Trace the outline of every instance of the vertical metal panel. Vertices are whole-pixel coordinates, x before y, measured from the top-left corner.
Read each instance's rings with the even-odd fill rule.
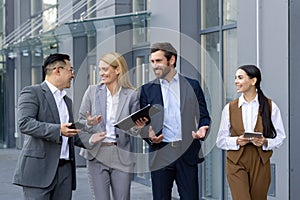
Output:
[[[275,197],[276,195],[276,165],[273,163],[272,162],[270,166],[271,168],[271,183],[269,187],[268,196],[272,196]]]
[[[300,183],[300,170],[299,149],[300,133],[299,135],[300,125],[299,121],[300,117],[300,86],[300,70],[299,66],[300,62],[300,41],[299,37],[300,33],[300,11],[300,1],[289,0],[289,15],[290,19],[289,24],[289,63],[289,110],[290,114],[289,115],[290,121],[289,125],[290,131],[289,137],[290,146],[289,150],[290,156],[289,160],[290,166],[289,174],[290,182],[290,200],[295,200],[299,199],[300,195],[299,185]]]

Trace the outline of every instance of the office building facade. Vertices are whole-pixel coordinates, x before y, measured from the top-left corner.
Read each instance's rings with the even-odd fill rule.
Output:
[[[299,86],[300,41],[297,37],[300,31],[300,14],[296,11],[300,10],[300,2],[279,0],[272,1],[200,0],[181,1],[177,0],[83,0],[0,0],[0,72],[0,148],[22,147],[23,137],[19,132],[16,124],[15,115],[18,94],[24,86],[40,83],[43,79],[42,63],[45,57],[52,53],[60,52],[69,54],[76,74],[72,89],[68,90],[68,95],[74,100],[74,113],[77,114],[83,94],[88,85],[99,83],[98,59],[103,55],[111,51],[117,51],[124,55],[128,63],[131,80],[137,88],[154,77],[149,61],[149,48],[152,42],[169,41],[177,48],[179,55],[177,71],[200,81],[204,90],[209,110],[213,121],[208,139],[204,144],[203,152],[206,157],[205,162],[199,166],[199,180],[200,198],[205,199],[231,199],[225,173],[225,153],[214,146],[223,106],[229,101],[237,97],[234,81],[235,69],[242,64],[254,64],[260,67],[263,76],[262,88],[266,95],[274,100],[281,110],[287,138],[280,149],[275,150],[271,160],[272,178],[268,196],[269,199],[297,199],[300,195],[296,188],[300,180],[300,163],[296,151],[300,137],[298,132],[300,128],[297,122],[300,118]],[[134,148],[139,152],[134,180],[150,186],[150,178],[145,166],[147,146],[140,138],[134,140]]]

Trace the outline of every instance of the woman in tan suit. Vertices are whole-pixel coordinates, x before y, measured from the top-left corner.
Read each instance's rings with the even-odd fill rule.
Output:
[[[270,169],[270,158],[272,154],[272,150],[280,146],[285,138],[285,133],[279,108],[276,104],[265,96],[260,87],[261,77],[260,69],[253,65],[245,65],[238,68],[235,77],[235,84],[237,88],[237,92],[241,93],[240,97],[230,102],[224,107],[218,135],[216,143],[219,148],[227,150],[226,163],[226,172],[227,178],[231,191],[233,200],[266,200],[271,178]],[[246,137],[243,133],[248,132],[262,133],[262,137]]]
[[[110,200],[110,188],[112,192],[113,199],[118,200],[130,200],[131,173],[133,169],[134,157],[131,151],[130,135],[124,131],[115,128],[113,124],[126,117],[139,109],[139,101],[137,92],[133,87],[130,82],[127,74],[128,70],[127,64],[123,56],[118,53],[113,52],[105,55],[100,59],[99,66],[101,81],[100,85],[93,85],[89,86],[84,95],[79,112],[79,119],[80,123],[85,124],[87,131],[90,135],[87,139],[83,139],[87,145],[88,150],[82,149],[81,154],[87,161],[87,165],[89,181],[94,199],[99,200]]]

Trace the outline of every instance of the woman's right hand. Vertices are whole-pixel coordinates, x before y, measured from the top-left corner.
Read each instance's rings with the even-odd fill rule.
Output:
[[[99,124],[102,120],[102,115],[95,116],[91,116],[90,112],[88,110],[86,113],[87,125],[92,126]]]
[[[237,144],[237,145],[244,146],[247,144],[252,142],[252,138],[247,138],[243,136],[245,135],[240,135],[242,136],[237,137],[237,142],[236,140]]]

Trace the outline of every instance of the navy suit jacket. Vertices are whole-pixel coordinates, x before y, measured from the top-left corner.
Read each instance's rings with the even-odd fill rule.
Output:
[[[203,161],[203,157],[200,151],[201,146],[201,142],[192,138],[192,131],[197,131],[200,126],[210,125],[211,120],[207,108],[203,92],[198,81],[189,78],[179,74],[180,94],[180,107],[182,127],[182,143],[180,152],[183,157],[184,161],[191,165],[194,165]],[[163,123],[164,119],[163,108],[164,105],[162,96],[161,87],[159,79],[155,79],[141,87],[140,100],[140,104],[141,108],[147,105],[147,104],[156,105],[162,108],[163,111],[153,116],[150,123],[157,136],[162,133]],[[143,129],[142,134],[143,138],[150,144],[150,152],[154,152],[149,155],[150,169],[154,169],[159,168],[157,161],[157,159],[165,159],[170,156],[170,152],[161,151],[160,149],[169,144],[163,142],[158,144],[151,143],[148,138],[148,125]]]

